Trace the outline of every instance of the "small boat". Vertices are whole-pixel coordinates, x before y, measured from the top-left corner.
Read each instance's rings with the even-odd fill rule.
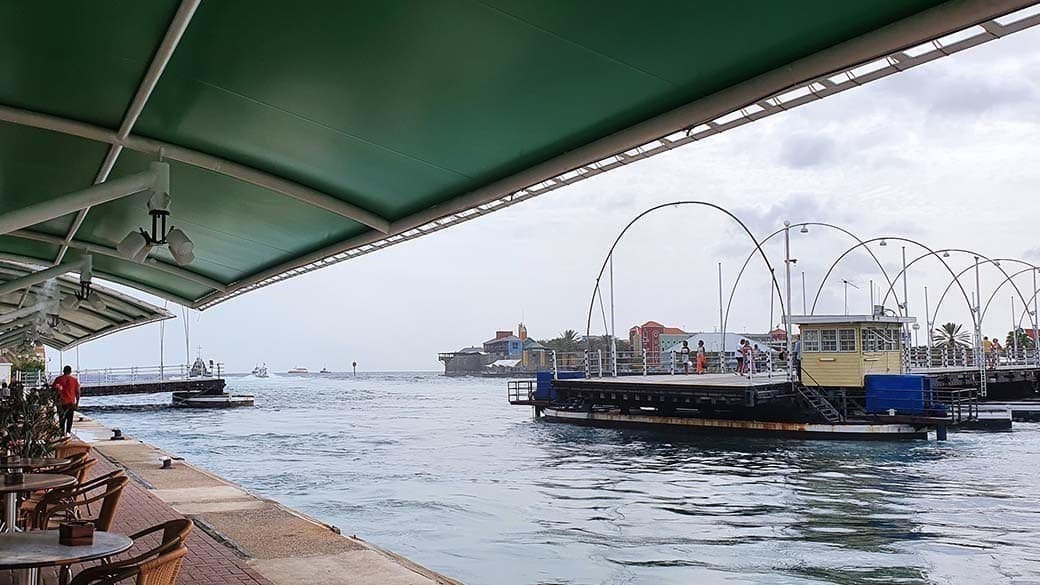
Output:
[[[254,405],[254,395],[232,395],[226,392],[213,393],[193,391],[186,392],[173,392],[172,397],[172,406],[179,408],[228,408]]]
[[[318,373],[323,374],[327,374],[332,373],[331,370],[328,370],[327,367],[323,367],[321,371]]]
[[[254,368],[253,373],[254,376],[260,378],[265,378],[269,377],[268,368],[267,370],[266,362],[262,365]]]
[[[208,377],[212,375],[212,370],[200,356],[195,360],[190,369],[188,375],[189,378],[200,377]]]
[[[306,368],[300,367],[295,367],[287,371],[288,374],[306,374],[310,371]]]

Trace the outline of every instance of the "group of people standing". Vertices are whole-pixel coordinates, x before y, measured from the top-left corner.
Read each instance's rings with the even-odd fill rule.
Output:
[[[702,374],[706,372],[707,368],[707,358],[706,351],[703,340],[699,340],[695,355],[695,374]],[[688,375],[691,362],[691,349],[688,344],[688,341],[683,341],[680,351],[680,357],[684,369],[684,373]]]
[[[755,375],[758,371],[758,363],[759,358],[762,354],[757,344],[753,344],[746,339],[741,339],[738,347],[736,375]]]
[[[758,370],[757,362],[762,353],[757,344],[753,344],[746,339],[741,339],[737,353],[737,367],[735,373],[739,375],[755,375]],[[689,374],[690,365],[695,365],[695,374],[704,374],[707,370],[707,355],[703,340],[698,340],[696,350],[689,348],[688,341],[683,341],[679,354],[684,373]]]
[[[990,339],[988,336],[984,336],[983,341],[983,348],[984,358],[987,363],[988,367],[994,367],[998,365],[998,356],[1006,350],[999,342],[997,338]]]

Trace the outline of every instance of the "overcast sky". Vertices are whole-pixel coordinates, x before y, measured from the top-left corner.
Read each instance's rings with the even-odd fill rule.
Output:
[[[276,372],[295,366],[347,370],[355,359],[362,370],[438,370],[437,353],[477,344],[524,319],[532,336],[547,339],[568,328],[583,331],[596,274],[613,239],[632,218],[652,205],[680,200],[707,200],[736,212],[760,238],[781,226],[784,220],[834,222],[865,238],[902,235],[936,248],[969,248],[991,257],[1040,258],[1040,30],[1029,30],[576,184],[476,220],[248,294],[188,318],[192,359],[199,345],[205,357],[225,362],[232,371],[245,371],[264,361]],[[659,210],[629,230],[615,255],[616,329],[624,337],[629,326],[652,319],[694,332],[719,328],[718,262],[722,262],[726,293],[751,249],[751,241],[720,213],[695,206]],[[792,256],[796,259],[792,305],[801,313],[801,271],[805,271],[809,306],[829,265],[854,241],[834,231],[815,227],[808,234],[792,233]],[[81,346],[77,357],[82,368],[155,364],[159,361],[160,327],[154,324]],[[754,260],[736,292],[727,330],[764,331],[781,320],[775,296],[771,315],[767,269]],[[816,312],[841,313],[844,278],[860,288],[849,288],[850,311],[869,311],[869,281],[885,280],[869,255],[858,250],[839,263],[825,285]],[[928,286],[931,310],[951,279],[941,264],[932,260],[918,262],[909,270],[909,311],[924,323],[924,286]],[[1010,328],[1012,287],[999,290],[985,319],[985,333],[1002,335]],[[181,307],[170,307],[179,316],[165,325],[165,363],[183,363],[186,355]],[[970,322],[963,296],[951,290],[938,313],[938,321]],[[899,270],[902,242],[871,247],[893,278]],[[982,298],[986,300],[1005,277],[988,264],[981,270]],[[774,238],[767,249],[780,278],[783,267],[782,238]],[[949,263],[956,272],[972,264],[970,255],[954,254]],[[1030,274],[1014,279],[1027,299],[1033,294]],[[592,333],[605,332],[597,305]],[[906,243],[909,260],[923,251]],[[76,351],[61,356],[76,366]],[[50,352],[52,369],[60,360],[58,352]],[[135,293],[161,306],[162,300]]]

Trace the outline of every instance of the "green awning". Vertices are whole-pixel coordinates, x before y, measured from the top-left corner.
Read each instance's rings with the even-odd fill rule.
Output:
[[[143,170],[160,156],[170,164],[171,222],[194,240],[195,261],[181,268],[161,245],[142,263],[121,257],[114,248],[131,229],[148,226],[147,193],[136,194],[0,235],[0,255],[45,266],[90,252],[96,275],[200,309],[275,281],[428,233],[645,155],[632,149],[654,140],[661,149],[726,127],[725,115],[742,114],[740,123],[787,107],[772,97],[807,84],[814,98],[834,90],[827,76],[888,56],[893,67],[914,57],[900,52],[975,25],[1002,26],[993,19],[1032,4],[1021,0],[905,0],[756,2],[517,0],[316,0],[302,4],[268,0],[103,0],[95,2],[14,0],[0,4],[0,215]]]

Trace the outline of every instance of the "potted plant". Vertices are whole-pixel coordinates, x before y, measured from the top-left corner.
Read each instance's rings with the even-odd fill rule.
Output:
[[[51,451],[54,443],[63,437],[62,433],[57,421],[57,392],[52,388],[25,389],[19,381],[11,384],[10,397],[0,400],[0,455],[13,455],[23,457],[40,457],[48,455]]]

